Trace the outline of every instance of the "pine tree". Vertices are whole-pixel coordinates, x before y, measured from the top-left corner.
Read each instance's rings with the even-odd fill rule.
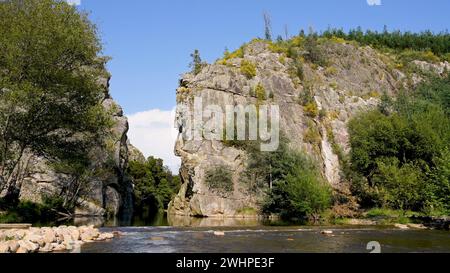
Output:
[[[200,56],[199,50],[195,49],[194,53],[191,54],[192,59],[193,59],[190,65],[191,69],[192,67],[192,72],[196,75],[200,73],[202,68],[203,68],[204,64]]]

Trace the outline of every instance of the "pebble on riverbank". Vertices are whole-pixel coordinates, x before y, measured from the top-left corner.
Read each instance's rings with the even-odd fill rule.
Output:
[[[58,227],[52,227],[21,229],[16,229],[0,230],[0,253],[31,253],[40,252],[44,253],[65,251],[78,252],[83,244],[98,241],[113,239],[115,234],[111,233],[101,233],[98,229],[93,226],[83,226],[79,227],[69,226],[62,226]]]

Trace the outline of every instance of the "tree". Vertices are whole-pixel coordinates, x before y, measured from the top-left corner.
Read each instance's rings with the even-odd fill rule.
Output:
[[[272,41],[272,27],[271,18],[270,16],[266,11],[263,15],[265,27],[265,39],[268,41]]]
[[[268,168],[270,176],[273,180],[273,188],[271,189],[264,205],[264,211],[274,213],[278,213],[284,218],[288,219],[295,218],[303,220],[307,219],[309,220],[316,221],[320,218],[320,214],[331,205],[331,189],[321,177],[320,173],[314,163],[304,155],[298,152],[285,150],[277,155],[276,161],[270,162],[273,163],[272,168]]]
[[[307,52],[306,58],[313,63],[321,66],[325,66],[327,65],[327,61],[324,54],[322,50],[319,46],[317,33],[310,29],[310,33],[309,34],[306,38],[304,44],[304,48]]]
[[[133,178],[134,184],[134,206],[136,211],[141,213],[147,209],[150,213],[155,213],[159,210],[166,208],[173,197],[178,191],[181,184],[178,176],[173,176],[170,170],[163,165],[163,160],[152,157],[150,157],[144,162],[139,162],[135,161],[129,162],[129,166],[126,172]]]
[[[397,209],[407,209],[419,211],[444,211],[449,209],[448,195],[449,191],[448,176],[448,154],[450,139],[450,121],[447,108],[450,88],[447,79],[432,78],[414,90],[400,93],[394,101],[387,98],[383,99],[380,109],[361,114],[349,121],[349,127],[351,150],[351,166],[354,172],[350,178],[353,182],[354,193],[361,199],[361,203]]]
[[[12,0],[0,2],[0,192],[6,188],[8,195],[16,193],[20,170],[26,167],[26,155],[32,154],[52,160],[56,160],[87,164],[87,152],[109,125],[109,121],[100,101],[103,94],[97,78],[104,75],[104,59],[98,57],[101,51],[101,46],[95,26],[88,20],[87,14],[81,13],[64,1],[44,0]]]
[[[191,54],[192,60],[191,64],[190,65],[191,68],[193,73],[196,75],[199,74],[204,66],[204,64],[200,56],[199,50],[195,49],[194,53]]]

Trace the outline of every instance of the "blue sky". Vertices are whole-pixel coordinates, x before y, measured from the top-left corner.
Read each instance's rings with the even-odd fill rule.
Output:
[[[257,36],[263,36],[263,26],[262,13],[266,11],[271,14],[275,34],[283,34],[286,23],[291,34],[297,34],[300,28],[308,29],[310,25],[317,30],[322,30],[330,26],[347,29],[361,26],[365,29],[382,29],[385,24],[390,28],[418,31],[430,28],[435,31],[441,31],[449,27],[450,0],[419,1],[405,0],[382,0],[381,6],[369,6],[366,0],[312,0],[308,1],[290,0],[229,0],[225,1],[211,0],[166,0],[162,1],[136,0],[123,1],[115,0],[82,0],[81,8],[91,11],[91,18],[98,26],[105,45],[105,54],[114,57],[109,65],[112,75],[111,90],[113,95],[124,108],[126,113],[133,113],[154,108],[166,110],[171,109],[175,103],[175,92],[179,75],[187,70],[190,59],[189,55],[195,48],[199,49],[203,58],[208,61],[215,61],[223,52],[225,47],[232,49]]]
[[[172,123],[170,111],[175,105],[175,92],[180,74],[188,70],[189,56],[194,49],[199,49],[203,59],[209,62],[214,61],[221,56],[226,47],[232,50],[255,37],[263,37],[264,27],[262,16],[264,11],[271,15],[274,35],[283,34],[286,24],[291,35],[297,34],[301,28],[308,29],[310,26],[319,31],[325,29],[329,26],[347,29],[360,26],[364,29],[382,30],[385,24],[390,29],[417,31],[429,29],[437,32],[446,30],[449,26],[450,1],[446,0],[314,0],[229,0],[225,1],[211,0],[166,0],[162,1],[136,0],[123,1],[115,0],[81,0],[80,9],[90,11],[93,22],[97,24],[105,48],[104,54],[113,58],[108,67],[113,77],[111,81],[111,91],[114,98],[119,102],[130,119],[130,138],[146,155],[155,154],[164,159],[175,170],[178,161],[172,156],[173,148],[171,142],[165,142],[167,132],[155,133],[155,125],[159,130],[161,123]],[[149,144],[156,138],[162,138],[158,145]]]

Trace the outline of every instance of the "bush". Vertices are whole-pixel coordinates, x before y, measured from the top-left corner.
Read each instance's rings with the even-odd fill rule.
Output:
[[[256,70],[256,65],[251,62],[246,60],[242,60],[241,65],[241,69],[240,67],[241,73],[242,73],[249,79],[251,79],[255,77],[257,73]]]
[[[434,159],[434,163],[435,167],[429,171],[428,176],[425,187],[425,209],[429,214],[440,215],[446,215],[450,214],[450,151],[447,149],[442,152],[442,155]]]
[[[330,77],[336,75],[338,72],[337,68],[334,67],[334,66],[330,66],[326,68],[324,72],[325,76]]]
[[[58,197],[45,197],[42,204],[38,204],[31,202],[27,201],[23,201],[15,203],[9,203],[7,207],[2,208],[6,210],[6,214],[0,216],[0,223],[39,223],[44,224],[53,223],[57,221],[61,217],[58,212],[65,213],[71,213],[69,210],[69,212],[64,208],[62,199]]]
[[[205,177],[205,181],[208,186],[213,190],[225,197],[231,192],[233,191],[233,183],[232,179],[233,173],[225,166],[216,166],[206,171]]]
[[[330,206],[330,190],[327,184],[323,181],[315,163],[304,154],[300,152],[289,150],[287,139],[282,135],[280,141],[280,146],[278,150],[273,152],[260,152],[258,143],[254,143],[246,147],[248,157],[247,168],[242,178],[247,184],[250,190],[260,192],[266,190],[268,191],[263,207],[263,212],[280,214],[284,218],[288,219],[292,218],[305,219],[309,217],[317,219],[320,213]]]
[[[435,55],[432,51],[426,50],[428,51],[424,51],[404,50],[406,51],[403,51],[399,54],[399,58],[404,65],[406,65],[411,62],[417,60],[424,61],[432,63],[436,63],[440,62],[440,58]]]
[[[311,117],[312,118],[316,118],[319,114],[319,112],[317,104],[314,102],[308,102],[303,108],[303,109],[307,116]]]
[[[286,172],[282,179],[275,182],[273,188],[268,197],[264,206],[265,212],[278,213],[284,218],[287,219],[297,218],[295,219],[318,219],[321,213],[331,206],[331,188],[320,177],[320,175],[312,161],[307,158],[303,155],[295,152],[293,155],[285,157],[284,160],[289,160],[293,157],[297,162],[292,162],[287,165],[293,165],[293,168]]]
[[[255,88],[255,92],[254,92],[258,101],[261,102],[266,100],[266,91],[262,84],[259,83]]]
[[[308,52],[305,58],[314,64],[324,67],[327,66],[328,61],[327,63],[326,57],[323,52],[320,48],[318,43],[317,38],[315,35],[311,34],[306,39],[304,45],[305,50]]]
[[[224,55],[224,59],[227,60],[233,59],[236,58],[244,58],[244,46],[241,47],[235,51],[231,53],[227,50],[225,51]]]
[[[218,64],[227,65],[229,60],[237,58],[244,58],[244,53],[245,45],[244,45],[235,51],[230,53],[228,49],[225,49],[224,55],[223,58],[217,61]]]
[[[378,162],[378,168],[372,179],[373,187],[377,187],[380,192],[379,199],[380,206],[390,208],[403,210],[407,209],[416,210],[421,210],[423,206],[424,178],[420,169],[412,164],[405,164],[400,167],[398,159],[394,158],[390,159],[385,159],[384,162]]]

